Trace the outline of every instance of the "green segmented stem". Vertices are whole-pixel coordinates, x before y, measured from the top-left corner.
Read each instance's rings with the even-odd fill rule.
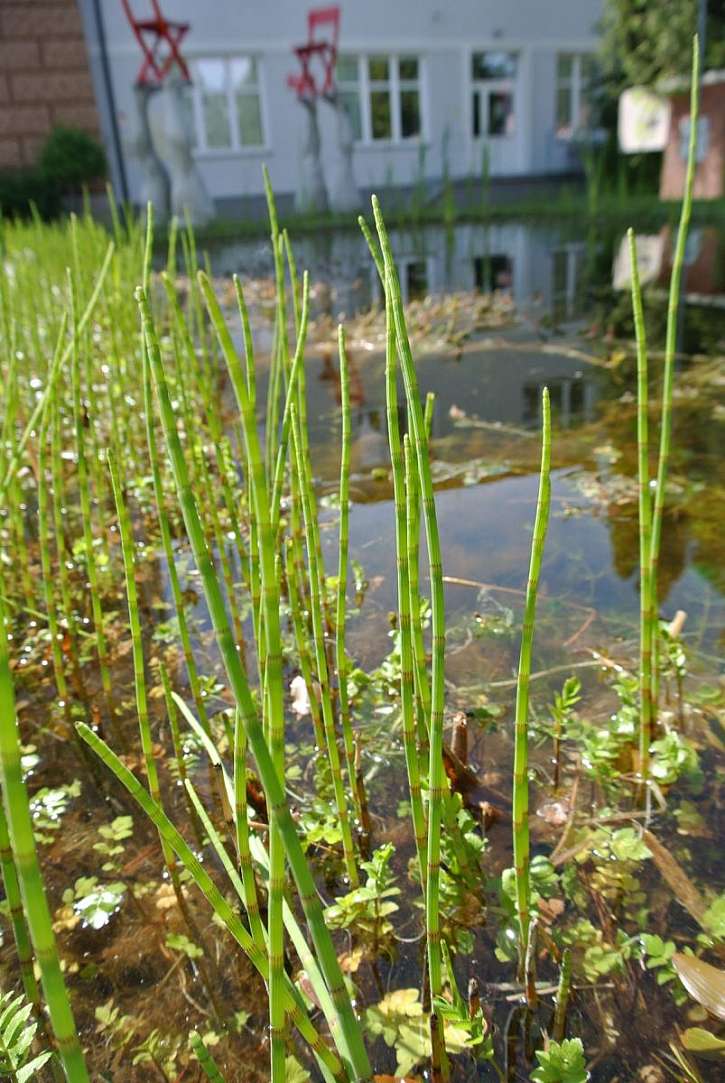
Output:
[[[145,295],[137,293],[167,445],[172,463],[178,496],[195,560],[201,576],[207,603],[231,687],[242,716],[250,745],[265,792],[269,812],[281,834],[321,968],[340,1021],[340,1050],[353,1080],[368,1080],[371,1072],[360,1028],[350,1001],[329,931],[324,922],[322,908],[311,872],[304,855],[275,765],[268,748],[247,680],[236,652],[218,581],[205,540],[194,495],[190,489],[187,470],[176,426],[176,421],[167,386],[156,333]],[[252,424],[245,436],[253,474],[261,466],[256,420],[252,412]],[[222,348],[226,356],[237,357],[215,300],[212,295],[213,303],[211,309],[220,325]],[[260,521],[260,549],[262,554],[268,543]],[[245,382],[242,399],[244,407],[248,410],[249,400]],[[279,628],[278,609],[273,618]]]
[[[199,282],[209,315],[227,364],[240,413],[250,468],[249,484],[252,492],[253,511],[257,524],[260,559],[262,602],[261,608],[264,638],[258,649],[263,652],[264,700],[264,721],[268,737],[271,760],[280,790],[284,795],[284,714],[281,633],[279,615],[279,582],[275,566],[275,536],[272,524],[266,475],[260,449],[255,412],[241,364],[208,277],[200,272]],[[284,929],[282,911],[285,866],[284,847],[275,818],[270,821],[270,887],[268,905],[268,938],[270,969],[270,1034],[272,1083],[284,1083],[285,1025],[282,998],[284,955]],[[248,723],[248,735],[259,767],[259,762]],[[247,721],[247,714],[242,703],[238,702]]]
[[[34,972],[32,947],[23,908],[17,873],[14,862],[5,814],[0,802],[0,865],[6,900],[16,947],[16,953],[24,991],[36,1014],[40,1011],[40,992]]]
[[[700,79],[700,52],[698,35],[693,38],[690,102],[690,127],[685,185],[670,281],[666,330],[659,451],[656,484],[653,507],[649,570],[653,617],[651,635],[653,652],[652,677],[652,724],[657,714],[658,696],[657,633],[658,605],[657,576],[671,439],[673,382],[681,283],[687,236],[691,215],[696,162]]]
[[[390,440],[396,505],[396,538],[398,573],[399,625],[401,645],[401,697],[405,753],[411,802],[411,811],[422,886],[425,895],[427,876],[427,828],[421,793],[420,754],[417,739],[414,704],[414,670],[412,600],[414,596],[410,586],[410,531],[413,527],[411,516],[414,490],[417,504],[417,476],[410,444],[409,434],[405,433],[403,444],[403,460],[401,466],[399,444],[397,452],[393,455],[393,439]],[[395,384],[397,374],[393,371],[391,383]],[[394,409],[394,416],[397,423],[397,404]],[[391,411],[388,406],[389,432]]]
[[[57,615],[50,549],[50,536],[48,511],[47,458],[47,430],[53,403],[49,402],[48,407],[42,416],[38,440],[38,464],[37,487],[38,515],[38,538],[41,562],[43,589],[51,647],[56,688],[60,700],[62,701],[66,720],[70,720],[68,693]],[[60,351],[66,330],[67,316],[65,311],[62,316],[55,357]]]
[[[289,906],[285,901],[283,909],[284,922],[299,958],[308,976],[333,1035],[340,1029],[334,1007],[317,964],[307,945],[305,936]],[[225,802],[230,808],[236,807],[235,790],[236,783],[231,781],[213,741],[205,734],[194,717],[180,698],[175,695],[175,699],[194,732],[199,736],[220,779],[226,794]],[[244,886],[232,865],[217,832],[205,813],[203,822],[211,843],[223,864],[239,897],[245,902]],[[249,834],[249,844],[252,855],[260,867],[269,875],[270,860],[262,842],[257,836]],[[294,986],[285,978],[298,1003],[302,1004]],[[264,928],[260,925],[262,946],[266,944]],[[199,801],[198,795],[194,801],[195,808]]]
[[[312,659],[309,649],[309,634],[302,611],[301,598],[302,593],[299,581],[299,569],[295,563],[293,547],[290,541],[286,547],[286,575],[289,605],[298,653],[300,670],[307,690],[317,749],[320,753],[324,754],[326,742],[319,701],[312,671]]]
[[[219,890],[204,867],[159,804],[153,800],[138,780],[104,741],[84,723],[77,723],[77,729],[81,736],[120,782],[165,839],[219,918],[266,982],[269,975],[267,953],[256,944],[242,923],[236,911]],[[328,1065],[335,1075],[340,1073],[340,1062],[325,1045],[301,1012],[295,999],[289,991],[285,989],[285,1007],[305,1040]]]
[[[92,613],[101,682],[110,724],[115,727],[116,715],[112,697],[112,688],[109,664],[109,657],[96,556],[92,520],[90,480],[86,456],[85,419],[82,405],[78,342],[80,325],[76,317],[75,293],[71,280],[71,314],[72,330],[71,375],[77,463],[77,474],[87,575],[90,588]]]
[[[422,600],[419,584],[420,499],[420,488],[416,464],[412,455],[410,461],[410,479],[406,479],[409,590],[416,698],[418,710],[418,738],[421,767],[425,769],[429,752],[429,740],[431,695],[427,672],[425,648],[421,612]],[[435,397],[433,393],[427,393],[424,418],[426,441],[429,441]]]
[[[149,717],[145,665],[137,589],[135,577],[136,569],[135,546],[129,514],[115,461],[109,455],[109,467],[121,541],[130,631],[131,635],[135,698],[141,744],[150,795],[153,800],[161,805],[160,790]],[[173,884],[178,888],[178,880],[172,851],[163,837],[159,837],[163,856]]]
[[[528,724],[529,690],[537,595],[549,515],[550,499],[551,421],[548,389],[544,388],[542,395],[542,444],[538,494],[526,594],[516,693],[515,724],[515,745],[513,787],[513,845],[517,911],[520,939],[520,968],[522,976],[528,946],[531,921],[530,906],[530,859],[528,809]]]
[[[652,516],[649,469],[648,410],[648,355],[635,236],[633,230],[628,229],[631,275],[631,291],[637,351],[637,428],[639,507],[640,593],[640,668],[639,677],[640,699],[639,752],[641,777],[645,780],[649,773],[649,750],[652,739],[652,694],[651,677],[652,655],[652,638],[657,614],[653,609],[649,559],[651,543]]]
[[[394,319],[398,354],[403,374],[414,448],[420,481],[430,570],[432,621],[432,650],[430,748],[428,779],[429,791],[426,910],[426,929],[431,995],[434,1001],[442,993],[442,981],[439,883],[440,879],[440,841],[443,798],[447,791],[443,763],[443,749],[445,617],[440,541],[435,508],[434,492],[425,436],[425,426],[418,388],[416,371],[406,327],[404,310],[394,258],[378,200],[373,196],[373,211],[384,262],[386,287],[386,308],[390,308]]]
[[[234,811],[237,858],[243,886],[243,899],[253,937],[258,942],[264,943],[264,927],[261,919],[255,878],[250,849],[250,837],[247,804],[247,736],[238,708],[235,712],[234,741]]]
[[[158,519],[163,550],[167,566],[167,572],[176,614],[183,654],[192,695],[200,721],[206,732],[210,732],[209,722],[193,651],[187,618],[176,564],[156,441],[150,367],[147,348],[144,342],[143,355],[144,410],[146,421],[146,436]]]
[[[298,391],[298,383],[304,371],[304,360],[309,314],[309,274],[305,272],[303,278],[301,315],[295,352],[288,378],[286,395],[282,418],[282,423],[275,463],[271,509],[273,531],[276,535],[279,525],[281,498],[284,479],[284,471],[289,444],[291,417],[291,409]]]
[[[27,791],[22,776],[20,738],[17,721],[14,691],[9,658],[5,608],[0,598],[0,779],[5,816],[27,925],[40,972],[44,996],[62,1064],[69,1083],[88,1083],[89,1079],[61,969],[52,923],[37,856]],[[0,582],[0,596],[5,594]]]
[[[560,966],[559,979],[555,1002],[555,1009],[552,1035],[554,1040],[560,1042],[564,1039],[566,1028],[566,1018],[571,986],[572,962],[572,956],[571,949],[567,947],[563,950]]]
[[[362,823],[359,789],[356,784],[355,759],[355,747],[351,721],[348,688],[349,669],[345,644],[346,602],[348,571],[350,500],[349,494],[351,429],[349,371],[344,330],[341,324],[338,329],[338,346],[340,370],[341,420],[341,453],[340,460],[338,573],[335,628],[335,642],[339,716],[345,754],[350,791],[353,799],[358,824]]]
[[[68,573],[63,510],[65,503],[65,491],[61,449],[62,439],[62,421],[57,396],[51,402],[52,419],[51,462],[53,497],[52,503],[53,528],[57,559],[57,572],[58,586],[65,623],[73,645],[77,637],[77,628]],[[75,654],[72,646],[70,654],[73,658]]]
[[[299,431],[300,423],[296,408],[292,409],[292,440],[295,466],[297,471],[302,500],[309,568],[310,600],[316,666],[321,695],[322,716],[336,807],[339,818],[345,867],[352,888],[358,887],[359,881],[355,851],[342,775],[332,703],[325,642],[325,630],[322,601],[323,572],[319,564],[315,529],[315,511],[311,495],[311,487],[305,475],[304,452]]]
[[[212,1055],[207,1048],[198,1032],[192,1031],[189,1036],[189,1044],[197,1059],[207,1079],[212,1083],[226,1083]]]
[[[20,438],[15,445],[13,453],[7,465],[0,489],[0,498],[4,498],[20,464],[24,448],[35,428],[48,400],[52,398],[59,373],[65,369],[78,338],[86,328],[102,290],[105,279],[114,251],[114,243],[110,242],[96,279],[93,291],[81,316],[75,323],[73,338],[54,359],[47,375],[46,385],[32,412]],[[35,320],[30,320],[30,326],[35,327]],[[38,349],[38,356],[42,356],[42,350]]]

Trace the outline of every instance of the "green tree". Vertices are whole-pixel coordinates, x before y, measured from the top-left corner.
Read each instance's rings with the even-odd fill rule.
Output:
[[[700,0],[678,0],[674,3],[654,3],[650,0],[607,0],[602,25],[601,66],[609,91],[615,94],[630,85],[652,85],[661,79],[676,76],[689,77],[691,58],[691,38],[698,29]],[[705,0],[707,17],[706,32],[705,69],[725,67],[725,0]]]

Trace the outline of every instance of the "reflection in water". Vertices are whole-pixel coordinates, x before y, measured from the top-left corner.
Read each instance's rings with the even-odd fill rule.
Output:
[[[505,291],[521,306],[535,299],[538,307],[558,320],[574,318],[579,313],[587,260],[586,246],[578,239],[569,238],[562,229],[513,222],[490,225],[464,223],[453,227],[431,226],[415,230],[391,229],[391,242],[396,255],[403,297],[406,303],[430,293],[477,290],[482,292]],[[298,265],[309,268],[315,287],[317,310],[333,315],[358,313],[381,301],[380,283],[363,237],[355,230],[302,235],[294,241]],[[258,241],[214,244],[212,260],[217,274],[241,273],[255,278],[272,274],[271,249]],[[592,245],[599,246],[602,239],[592,239]]]
[[[611,293],[614,233],[583,239],[556,229],[511,223],[391,231],[405,297],[411,299],[428,291],[504,289],[514,297],[522,321],[492,338],[472,338],[462,349],[417,355],[420,394],[435,393],[432,443],[446,573],[518,589],[523,586],[535,500],[541,389],[549,386],[555,423],[553,512],[543,577],[544,595],[552,600],[570,598],[634,629],[638,607],[636,445],[633,371],[612,373],[583,357],[580,339],[551,338],[551,327],[581,315],[588,288],[597,282]],[[696,385],[696,366],[689,366],[677,378],[684,393],[676,398],[670,496],[660,564],[660,590],[666,615],[681,607],[690,613],[688,626],[711,645],[723,629],[723,542],[721,526],[725,485],[719,451],[723,444],[723,418],[707,384]],[[349,343],[352,414],[352,553],[379,584],[374,602],[384,610],[394,606],[394,545],[384,391],[384,357]],[[380,297],[378,280],[362,238],[353,231],[300,238],[296,245],[298,265],[310,267],[318,307],[334,317],[364,309]],[[315,475],[323,489],[336,488],[339,471],[339,380],[336,350],[312,345],[306,362],[311,451]],[[722,243],[709,231],[703,231],[690,253],[688,291],[699,299],[683,313],[686,330],[712,345],[723,338],[722,320],[703,337],[701,318],[706,294],[717,304],[725,275]],[[651,256],[647,274],[654,293],[647,299],[653,349],[661,341],[666,299],[659,305],[657,291],[666,275],[670,236],[664,231],[640,251]],[[265,244],[221,245],[213,261],[219,271],[269,275],[272,260]],[[631,303],[624,288],[614,297],[618,310],[601,313],[603,326],[631,334]],[[452,589],[447,602],[453,611],[471,602]],[[404,433],[407,423],[402,384],[399,393],[399,425]],[[324,532],[332,568],[334,562],[335,530]],[[620,257],[615,274],[621,287],[629,271]],[[260,400],[265,394],[266,366],[260,366]]]

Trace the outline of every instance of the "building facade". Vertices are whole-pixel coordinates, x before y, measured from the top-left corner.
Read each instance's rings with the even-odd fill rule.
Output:
[[[520,178],[576,172],[580,166],[576,135],[587,126],[587,87],[603,0],[446,0],[350,0],[342,5],[337,82],[354,131],[353,168],[360,191],[421,188],[431,192],[446,178]],[[183,46],[194,79],[188,95],[196,157],[207,187],[222,214],[263,195],[261,165],[267,163],[275,190],[283,197],[295,191],[303,111],[286,79],[300,69],[291,48],[307,39],[307,0],[162,0],[165,17],[192,24]],[[139,189],[132,153],[134,116],[132,89],[141,57],[119,1],[79,0],[102,124],[117,187],[121,182],[132,200]],[[323,172],[331,167],[335,136],[334,111],[322,101],[319,107]],[[163,158],[163,116],[152,107],[152,129]],[[150,15],[148,0],[131,0],[138,18]]]

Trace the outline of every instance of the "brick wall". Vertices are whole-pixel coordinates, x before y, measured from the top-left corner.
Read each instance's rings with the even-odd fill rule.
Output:
[[[75,0],[0,0],[0,168],[29,165],[34,162],[45,139],[53,126],[62,125],[79,128],[98,136],[99,127],[80,14]]]

